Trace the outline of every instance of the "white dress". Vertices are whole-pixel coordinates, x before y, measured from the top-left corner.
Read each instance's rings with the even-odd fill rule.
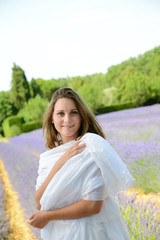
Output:
[[[114,199],[115,196],[118,191],[127,189],[132,181],[134,180],[132,176],[125,165],[115,151],[106,140],[96,134],[90,133],[86,133],[81,139],[80,141],[86,143],[86,147],[84,151],[68,160],[64,166],[57,172],[48,185],[41,199],[41,210],[52,210],[63,207],[83,199],[96,201],[103,200],[103,205],[100,213],[87,217],[71,220],[58,220],[50,221],[41,231],[41,237],[45,240],[128,240],[130,239],[128,234],[124,228],[120,215],[119,209]],[[73,145],[76,141],[72,141],[52,149],[41,154],[40,157],[36,190],[41,186],[54,164],[67,149]]]

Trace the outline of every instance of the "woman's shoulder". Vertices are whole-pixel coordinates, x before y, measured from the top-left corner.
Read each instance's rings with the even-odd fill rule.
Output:
[[[92,151],[96,151],[98,152],[102,150],[107,147],[108,147],[108,142],[105,140],[107,139],[105,139],[99,135],[94,133],[87,132],[83,137],[82,139],[86,144],[89,149],[92,149]]]
[[[101,136],[95,133],[88,132],[81,138],[83,139],[90,140],[97,143],[100,142],[106,142],[106,139],[105,139]]]

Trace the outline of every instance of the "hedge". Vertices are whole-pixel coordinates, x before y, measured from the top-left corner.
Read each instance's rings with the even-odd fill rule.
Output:
[[[19,116],[10,116],[3,121],[2,126],[4,134],[5,137],[8,138],[21,134],[23,132],[28,132],[42,127],[42,121],[38,120],[39,121],[32,121],[25,123],[23,117]]]
[[[22,131],[21,132],[22,126],[22,125],[24,122],[24,120],[22,116],[11,116],[9,117],[8,117],[3,121],[2,126],[4,134],[5,137],[8,138],[9,138],[16,135],[20,134]]]
[[[39,121],[31,121],[23,124],[22,126],[22,130],[23,132],[27,132],[31,131],[35,129],[38,129],[42,127],[42,121],[38,120]]]
[[[95,112],[96,115],[106,113],[117,111],[125,109],[129,109],[132,108],[137,107],[136,103],[132,102],[128,103],[116,105],[113,105],[102,108],[97,109]]]

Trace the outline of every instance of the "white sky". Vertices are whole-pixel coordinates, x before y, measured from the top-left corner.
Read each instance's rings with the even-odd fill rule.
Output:
[[[131,57],[135,57],[155,47],[160,45],[160,0],[0,0],[0,90],[9,90],[13,64],[14,62],[24,70],[29,82],[32,77],[36,78],[40,77],[45,79],[92,74],[98,72],[106,73],[110,65],[115,65]]]

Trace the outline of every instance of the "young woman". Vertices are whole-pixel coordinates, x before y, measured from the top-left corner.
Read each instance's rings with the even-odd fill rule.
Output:
[[[40,155],[40,158],[36,188],[35,200],[38,211],[32,214],[28,222],[33,226],[41,229],[41,235],[44,240],[99,240],[130,240],[129,236],[122,223],[119,210],[114,198],[118,191],[127,189],[132,181],[134,180],[123,162],[114,150],[105,139],[105,135],[95,117],[89,110],[84,102],[76,92],[69,88],[63,88],[56,91],[44,116],[43,129],[48,150]]]

